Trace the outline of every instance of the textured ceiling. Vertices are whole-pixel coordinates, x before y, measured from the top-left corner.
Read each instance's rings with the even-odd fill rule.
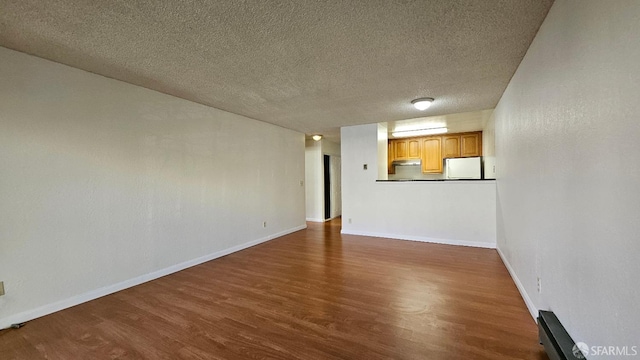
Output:
[[[306,133],[336,134],[340,126],[473,111],[494,108],[554,0],[356,0],[290,1],[260,0],[186,1],[129,0],[111,1],[74,0],[0,0],[0,45],[99,74]],[[420,112],[411,107],[410,100],[423,96],[435,97],[435,103],[428,111]]]

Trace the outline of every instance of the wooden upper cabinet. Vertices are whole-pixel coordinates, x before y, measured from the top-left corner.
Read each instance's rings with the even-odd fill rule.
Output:
[[[481,142],[482,140],[481,135],[482,133],[475,132],[477,133],[472,133],[464,134],[460,135],[460,149],[461,147],[460,156],[463,157],[474,157],[482,155],[482,147]]]
[[[393,152],[395,156],[395,160],[404,160],[408,159],[408,157],[407,140],[394,140],[392,141],[393,147]]]
[[[422,165],[422,172],[426,174],[434,174],[443,172],[443,158],[473,157],[482,155],[482,132],[472,132],[468,133],[462,133],[414,138],[396,139],[392,139],[388,140],[388,174],[395,174],[395,166],[391,165],[394,160],[400,160],[421,159]]]
[[[416,138],[414,139],[408,139],[407,142],[407,158],[410,159],[419,159],[422,157],[421,148],[421,140],[423,139]]]
[[[397,160],[420,159],[422,155],[421,153],[420,138],[411,138],[409,139],[397,139],[391,140],[392,148],[394,155],[395,155],[394,159]]]
[[[438,137],[434,137],[426,138],[422,139],[422,173],[443,173],[442,143],[442,139],[439,135]]]
[[[443,142],[442,147],[442,154],[443,158],[453,158],[460,157],[460,135],[447,135],[441,137]]]
[[[466,133],[454,134],[443,136],[443,158],[475,157],[482,155],[482,132],[475,132],[471,133]]]

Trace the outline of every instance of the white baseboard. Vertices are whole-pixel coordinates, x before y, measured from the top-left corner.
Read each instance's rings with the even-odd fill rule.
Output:
[[[496,249],[504,264],[513,280],[523,299],[533,319],[537,322],[538,309],[536,308],[518,277],[508,261],[506,257],[497,246]]]
[[[331,217],[327,219],[311,218],[306,218],[306,221],[313,222],[325,222],[330,221],[337,218],[341,216],[342,215],[338,215]]]
[[[497,244],[494,242],[480,242],[449,239],[441,239],[417,236],[403,235],[380,233],[345,230],[341,230],[341,234],[357,235],[374,237],[387,238],[401,240],[405,240],[425,242],[451,245],[475,247],[495,249]]]
[[[251,241],[223,250],[190,260],[162,269],[127,280],[78,295],[16,314],[0,319],[0,329],[6,328],[12,325],[25,322],[74,306],[144,283],[191,267],[262,243],[277,238],[306,228],[306,225],[301,225],[290,229],[255,240]]]

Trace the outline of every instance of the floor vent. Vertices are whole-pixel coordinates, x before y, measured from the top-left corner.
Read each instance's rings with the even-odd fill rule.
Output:
[[[539,311],[538,322],[539,336],[540,342],[544,347],[547,354],[550,360],[568,360],[585,359],[585,357],[560,322],[553,312],[547,311]]]

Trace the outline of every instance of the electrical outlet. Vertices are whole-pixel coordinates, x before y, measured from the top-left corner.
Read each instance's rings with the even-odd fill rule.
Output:
[[[304,186],[304,180],[300,180],[300,182],[299,182],[301,187]]]
[[[263,228],[266,228],[267,227],[267,223],[265,220],[263,223]]]
[[[348,218],[348,223],[351,224],[352,223],[352,219],[350,218]]]
[[[4,282],[2,281],[0,281],[0,296],[1,296],[5,295]]]
[[[541,293],[541,278],[539,277],[537,277],[537,292],[540,293]]]

